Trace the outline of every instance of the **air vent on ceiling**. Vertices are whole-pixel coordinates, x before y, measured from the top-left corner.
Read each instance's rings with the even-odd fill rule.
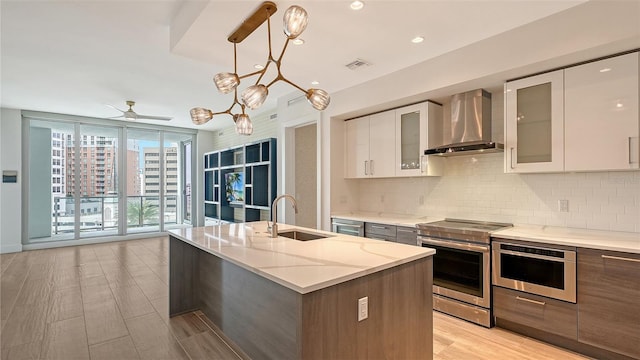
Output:
[[[345,66],[351,70],[355,70],[364,66],[369,66],[373,64],[361,59],[357,59],[353,61],[345,65]]]
[[[297,103],[306,99],[306,97],[305,95],[301,95],[289,100],[288,99],[287,106],[291,106]]]
[[[275,114],[271,114],[269,117],[270,121],[271,120],[277,119],[278,116],[277,113],[273,113]]]

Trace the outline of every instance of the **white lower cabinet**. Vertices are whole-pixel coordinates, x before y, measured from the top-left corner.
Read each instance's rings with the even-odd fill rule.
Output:
[[[639,52],[628,54],[572,67],[565,70],[565,171],[629,170],[639,168],[640,150],[638,146],[640,133],[640,125],[638,108],[639,86]]]

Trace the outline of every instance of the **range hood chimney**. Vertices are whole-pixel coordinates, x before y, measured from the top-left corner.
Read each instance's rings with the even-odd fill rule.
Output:
[[[503,150],[504,146],[491,141],[491,94],[483,89],[476,90],[454,95],[451,100],[451,138],[448,144],[423,151],[425,155],[439,155],[444,156],[467,155],[477,153],[497,152]]]

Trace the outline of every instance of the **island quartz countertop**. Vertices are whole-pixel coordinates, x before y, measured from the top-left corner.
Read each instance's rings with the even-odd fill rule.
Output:
[[[321,289],[435,254],[433,249],[322,231],[283,224],[278,224],[280,232],[293,229],[328,235],[327,238],[305,241],[294,240],[284,237],[270,238],[266,221],[241,223],[169,230],[170,235],[209,253],[302,294]]]

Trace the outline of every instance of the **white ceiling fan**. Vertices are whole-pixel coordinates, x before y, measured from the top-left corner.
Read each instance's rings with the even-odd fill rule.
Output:
[[[141,119],[158,120],[168,121],[172,119],[172,117],[155,116],[138,114],[131,108],[135,105],[135,101],[126,101],[126,104],[130,107],[126,111],[119,109],[112,105],[107,105],[123,113],[122,115],[114,117],[110,117],[113,119],[122,118],[133,121]]]

